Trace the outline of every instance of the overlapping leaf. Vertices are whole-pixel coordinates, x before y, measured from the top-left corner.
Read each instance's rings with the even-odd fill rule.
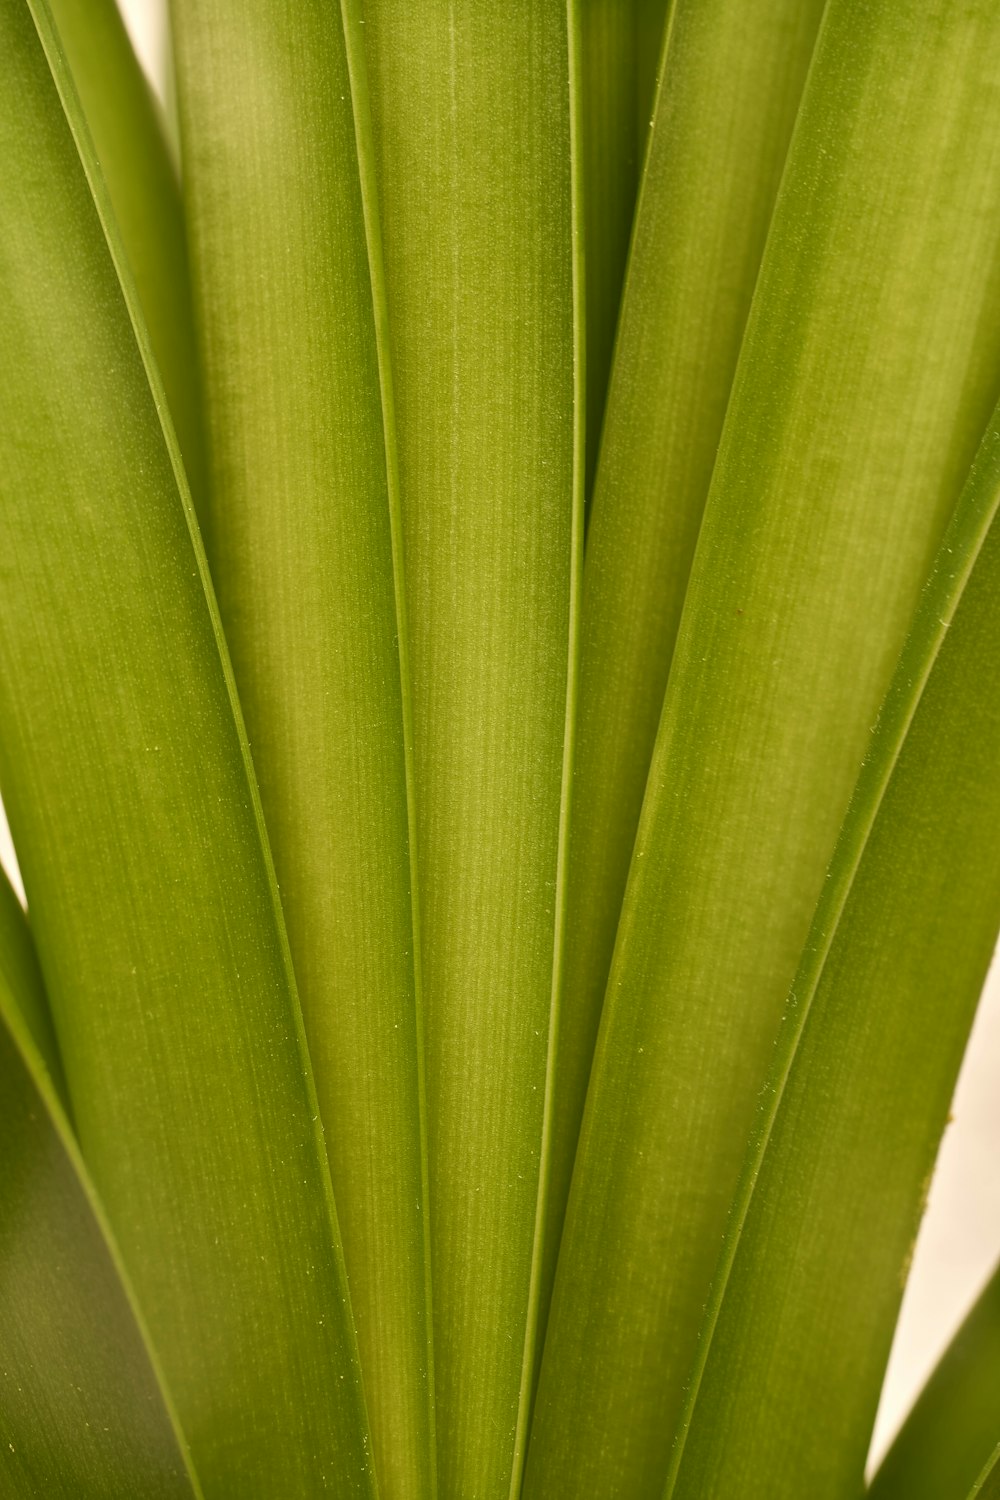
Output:
[[[45,4],[0,3],[0,151],[5,360],[0,365],[0,570],[4,605],[0,621],[0,774],[80,1139],[164,1369],[206,1496],[371,1494],[370,1457],[354,1339],[315,1093],[248,753],[177,452],[161,431],[155,369],[97,165]]]
[[[869,734],[923,583],[994,402],[1000,375],[1000,89],[1000,14],[993,5],[832,0],[821,31],[778,200],[711,485],[668,686],[616,947],[560,1258],[529,1459],[529,1496],[547,1495],[559,1483],[571,1492],[658,1496],[712,1272],[784,1004]]]
[[[550,1015],[558,982],[564,809],[575,583],[582,517],[582,386],[574,310],[571,85],[577,8],[560,0],[524,5],[376,0],[366,5],[366,32],[384,241],[411,625],[418,866],[422,911],[438,1427],[441,1493],[455,1499],[515,1495],[532,1385],[538,1279],[537,1204],[544,1195],[545,1107],[550,1061]]]
[[[203,513],[206,496],[204,437],[185,232],[177,172],[170,156],[158,107],[138,64],[114,0],[48,0],[100,164],[179,443],[192,496],[199,513]]]
[[[818,1500],[848,1500],[858,1492],[912,1246],[966,1041],[1000,924],[1000,632],[996,604],[1000,576],[1000,412],[991,423],[893,679],[797,973],[706,1323],[669,1496],[682,1500],[733,1493],[752,1499],[806,1493]],[[953,1494],[963,1496],[990,1450],[986,1444]]]
[[[876,1473],[868,1490],[871,1500],[962,1500],[982,1477],[983,1466],[992,1463],[1000,1426],[1000,1271],[995,1271],[937,1366]]]
[[[174,0],[186,209],[190,226],[211,452],[210,557],[261,788],[300,989],[345,1247],[381,1487],[387,1497],[432,1493],[434,1467],[420,1031],[411,903],[404,700],[405,632],[390,369],[377,330],[384,316],[375,186],[370,174],[363,34],[353,6],[296,0],[247,7],[237,0]]]
[[[822,6],[818,0],[693,0],[678,0],[671,13],[663,62],[664,79],[646,160],[587,541],[581,638],[581,667],[568,897],[569,946],[556,1080],[551,1247],[558,1243],[619,913],[691,559],[768,222]]]

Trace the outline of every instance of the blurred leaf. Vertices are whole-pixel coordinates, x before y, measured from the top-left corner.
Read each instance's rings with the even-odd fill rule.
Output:
[[[213,576],[254,754],[300,989],[345,1249],[381,1489],[386,1497],[433,1493],[432,1370],[425,1243],[426,1192],[408,835],[407,770],[397,604],[403,609],[399,507],[390,373],[378,330],[384,306],[361,31],[352,9],[316,0],[274,0],[249,9],[239,0],[174,0],[185,190],[203,357],[213,479],[209,534]]]
[[[1000,9],[985,0],[956,7],[941,0],[833,0],[827,10],[784,175],[723,432],[687,595],[621,919],[567,1217],[536,1410],[527,1493],[659,1494],[704,1304],[784,1004],[867,741],[924,580],[971,463],[1000,382]]]
[[[122,257],[99,173],[44,3],[1,0],[0,47],[5,62],[0,104],[0,283],[3,287],[5,359],[0,367],[0,578],[5,605],[0,620],[0,775],[82,1146],[143,1310],[207,1496],[243,1499],[372,1493],[357,1357],[314,1088],[249,758],[190,503],[178,490],[179,454],[157,420],[155,366],[133,299],[124,300],[115,269]]]
[[[1000,1428],[1000,1268],[992,1276],[935,1369],[875,1475],[869,1489],[870,1500],[960,1500],[973,1490],[985,1462],[991,1461]]]
[[[577,7],[557,0],[528,5],[375,0],[365,6],[372,107],[384,235],[412,644],[417,845],[422,909],[438,1430],[441,1493],[456,1500],[516,1496],[533,1381],[544,1197],[551,1016],[559,988],[564,837],[577,570],[582,519],[582,334],[573,265],[575,190],[571,177],[571,94],[578,92]]]
[[[1000,1444],[998,1444],[984,1470],[969,1494],[969,1500],[997,1500],[1000,1495]]]
[[[734,1494],[752,1500],[782,1494],[850,1500],[862,1489],[865,1459],[912,1249],[965,1044],[1000,926],[1000,622],[996,607],[1000,578],[1000,410],[989,427],[896,671],[845,824],[792,990],[705,1325],[688,1404],[689,1428],[673,1459],[675,1500]],[[984,1462],[981,1450],[956,1500]]]
[[[662,93],[645,167],[587,542],[581,634],[581,667],[567,926],[574,936],[567,960],[554,1111],[555,1128],[550,1247],[557,1248],[621,904],[691,560],[769,219],[822,6],[818,0],[676,0],[668,33]]]
[[[207,477],[185,230],[177,174],[170,156],[157,104],[142,73],[114,0],[48,0],[100,165],[163,385],[193,498],[200,515],[204,512]]]
[[[32,1003],[10,977],[21,973],[20,942],[4,927],[0,935],[0,1277],[0,1488],[5,1496],[73,1500],[186,1500],[201,1496],[115,1251],[47,1067],[22,1019]]]
[[[42,977],[25,914],[5,872],[0,868],[0,980],[6,984],[10,1002],[19,1013],[52,1081],[62,1106],[66,1107],[67,1100],[65,1079]]]

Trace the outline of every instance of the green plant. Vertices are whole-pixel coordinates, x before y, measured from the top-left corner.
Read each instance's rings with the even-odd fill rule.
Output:
[[[0,888],[0,1494],[74,1497],[367,1495],[419,1500],[857,1496],[909,1251],[1000,914],[1000,414],[1000,9],[986,0],[721,0],[423,0],[172,0],[184,191],[112,0],[0,0],[0,281],[4,295],[0,400],[0,775],[31,914]],[[997,1478],[995,1289],[970,1319],[874,1484],[879,1500],[988,1496]]]

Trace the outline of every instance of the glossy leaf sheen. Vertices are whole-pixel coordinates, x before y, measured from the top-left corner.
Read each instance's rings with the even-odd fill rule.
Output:
[[[991,423],[898,666],[845,825],[795,982],[709,1313],[692,1397],[693,1413],[675,1485],[666,1492],[676,1500],[698,1500],[707,1494],[737,1494],[755,1500],[783,1493],[846,1500],[858,1494],[898,1308],[940,1136],[1000,923],[1000,619],[995,608],[1000,578],[1000,412]],[[987,1454],[981,1451],[965,1484],[970,1483]]]
[[[1000,12],[991,4],[832,0],[824,22],[782,184],[732,394],[691,577],[623,909],[563,1241],[532,1440],[536,1498],[559,1484],[582,1493],[658,1495],[707,1291],[780,1017],[870,731],[922,585],[994,402],[1000,371]]]
[[[621,904],[691,560],[768,223],[822,6],[818,0],[676,0],[667,35],[663,85],[645,165],[587,540],[568,904],[569,945],[559,1041],[551,1211],[554,1243],[562,1220]]]
[[[440,1482],[442,1494],[457,1500],[515,1495],[533,1377],[537,1281],[536,1208],[544,1191],[543,1138],[560,896],[560,840],[575,569],[582,499],[582,422],[573,389],[581,366],[575,350],[571,165],[569,8],[563,0],[504,7],[480,0],[374,0],[365,10],[395,388],[412,650],[417,841],[422,910]]]
[[[373,294],[359,158],[367,128],[363,78],[352,77],[341,10],[323,0],[291,0],[248,8],[238,0],[173,0],[182,142],[211,450],[210,559],[260,784],[301,996],[343,1237],[381,1489],[386,1497],[432,1493],[433,1459],[424,1247],[425,1184],[422,1151],[402,699],[386,442],[393,443],[391,406],[383,413]],[[364,68],[363,32],[354,45],[355,67]]]
[[[208,1497],[370,1494],[369,1460],[355,1346],[315,1098],[252,776],[190,509],[177,490],[177,455],[164,442],[144,364],[149,349],[137,339],[102,229],[111,215],[43,2],[32,7],[97,198],[93,198],[27,7],[4,0],[0,7],[4,84],[0,100],[0,282],[4,288],[6,357],[0,369],[2,446],[0,673],[0,774],[81,1142],[141,1304]]]
[[[980,1477],[984,1463],[992,1459],[1000,1427],[1000,1271],[995,1271],[928,1381],[874,1477],[868,1492],[871,1500],[964,1500]]]

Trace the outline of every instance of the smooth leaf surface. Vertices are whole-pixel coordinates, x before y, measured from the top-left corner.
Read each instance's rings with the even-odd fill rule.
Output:
[[[50,8],[94,144],[163,385],[195,506],[203,514],[206,490],[204,439],[185,228],[177,173],[170,155],[158,108],[139,65],[114,0],[49,0]]]
[[[1000,1425],[1000,1271],[995,1271],[932,1374],[875,1475],[868,1492],[872,1500],[959,1500],[974,1491],[984,1466],[992,1460]]]
[[[846,1500],[858,1494],[898,1309],[939,1141],[1000,924],[1000,624],[996,608],[1000,576],[1000,411],[990,424],[895,674],[849,811],[791,995],[706,1323],[689,1401],[689,1429],[675,1455],[676,1481],[666,1492],[677,1500],[738,1493],[750,1500],[807,1494],[819,1500]],[[963,1495],[990,1451],[986,1447],[954,1494]]]
[[[636,133],[639,167],[641,172],[652,123],[659,63],[661,56],[666,19],[670,8],[670,0],[631,0],[635,26],[637,75],[636,84]]]
[[[32,1003],[11,976],[23,971],[18,937],[11,950],[6,925],[0,933],[0,1340],[0,1492],[12,1500],[34,1496],[58,1500],[192,1500],[201,1495],[89,1179],[44,1060],[23,1020]]]
[[[566,1224],[536,1410],[528,1491],[658,1495],[705,1301],[781,1014],[870,731],[928,570],[975,453],[1000,383],[1000,88],[1000,14],[993,5],[832,0],[821,31],[781,187],[713,475],[670,676],[617,939]]]
[[[425,1247],[426,1190],[410,874],[404,719],[394,558],[400,549],[390,371],[380,368],[375,301],[381,256],[371,181],[362,33],[352,9],[313,0],[245,6],[237,0],[173,0],[184,174],[211,449],[210,561],[258,774],[301,996],[344,1243],[381,1490],[388,1497],[433,1494],[432,1370]]]
[[[582,517],[582,321],[574,303],[571,84],[576,7],[557,0],[530,5],[372,0],[365,12],[395,394],[411,632],[418,862],[422,913],[440,1491],[455,1500],[516,1495],[534,1371],[544,1166],[551,1013],[558,985],[564,809],[576,579]]]
[[[558,1242],[621,904],[690,565],[771,211],[822,7],[818,0],[676,0],[667,34],[662,88],[645,165],[587,540],[567,922],[574,939],[569,947],[559,1039],[550,1245]]]
[[[0,782],[18,854],[79,1136],[172,1392],[206,1496],[253,1498],[372,1493],[357,1357],[325,1155],[297,1000],[250,764],[190,504],[178,489],[179,455],[163,438],[148,372],[155,373],[97,169],[45,4],[0,3],[0,49],[5,60],[0,106],[0,283],[4,289],[6,358],[0,368],[1,487]],[[68,112],[64,117],[32,13]]]
[[[636,0],[580,0],[581,169],[584,240],[586,347],[586,492],[589,504],[598,451],[639,174],[639,149],[635,124],[639,69]]]

